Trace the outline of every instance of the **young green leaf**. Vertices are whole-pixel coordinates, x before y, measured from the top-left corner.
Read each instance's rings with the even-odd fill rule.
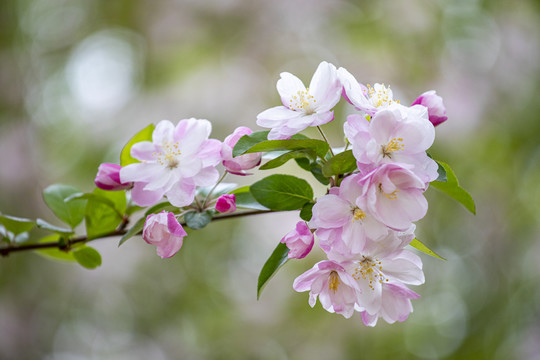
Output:
[[[276,158],[269,161],[262,165],[259,169],[262,170],[266,170],[276,168],[284,164],[292,159],[305,158],[311,161],[316,161],[317,155],[313,150],[307,149],[309,150],[296,150],[288,152]]]
[[[424,244],[416,238],[412,240],[412,241],[409,245],[415,248],[420,251],[432,256],[438,258],[442,260],[446,260],[446,259],[440,256],[430,249]]]
[[[93,239],[107,234],[115,230],[122,221],[122,217],[118,211],[117,207],[125,209],[125,194],[122,192],[107,192],[100,189],[95,189],[93,194],[105,196],[115,205],[112,208],[109,203],[101,201],[101,199],[93,198],[89,199],[86,207],[85,220],[88,239]]]
[[[233,192],[235,195],[235,201],[237,208],[242,208],[260,210],[269,210],[268,208],[260,204],[253,196],[249,191],[249,188],[247,192],[238,192],[240,193]]]
[[[259,299],[263,289],[268,282],[277,272],[288,260],[288,256],[289,250],[287,246],[283,243],[279,243],[278,245],[265,263],[262,268],[258,278],[257,293],[257,300]]]
[[[312,139],[290,139],[286,140],[268,140],[260,142],[252,146],[243,152],[234,153],[237,147],[234,148],[233,155],[240,155],[246,153],[292,150],[310,150],[316,153],[320,158],[324,158],[329,150],[329,145],[325,141]]]
[[[38,218],[36,221],[38,227],[42,229],[54,232],[60,234],[72,234],[74,230],[67,228],[59,227],[51,224],[42,219]]]
[[[16,235],[27,232],[34,228],[35,222],[29,219],[16,217],[7,215],[0,215],[0,223],[4,226],[6,230],[12,233],[16,236]]]
[[[210,211],[198,212],[192,211],[194,212],[189,212],[184,215],[184,219],[186,223],[186,225],[192,229],[197,230],[203,228],[210,223],[212,219],[212,215]]]
[[[440,181],[436,181],[430,182],[431,186],[445,193],[456,200],[464,206],[468,210],[472,213],[476,214],[475,204],[473,199],[471,195],[459,185],[459,183],[455,174],[448,164],[438,161],[439,164],[444,168],[446,175],[446,182]]]
[[[64,200],[68,198],[72,195],[81,192],[76,188],[71,186],[59,184],[55,184],[46,188],[43,192],[43,197],[45,202],[58,218],[69,225],[73,229],[81,222],[84,217],[86,202],[86,200],[80,200],[67,202]]]
[[[302,219],[305,221],[310,221],[312,217],[312,209],[315,204],[316,203],[311,202],[304,204],[304,205],[301,210],[299,215],[301,219]]]
[[[322,170],[322,174],[327,177],[329,177],[342,174],[349,173],[357,169],[357,164],[351,149],[347,151],[343,152],[336,155],[330,159],[323,165]]]
[[[242,154],[255,145],[265,140],[266,142],[269,131],[259,131],[251,134],[242,136],[235,145],[233,149],[233,156],[237,156]]]
[[[275,174],[267,177],[251,185],[250,191],[254,198],[261,204],[272,210],[280,211],[295,210],[301,209],[304,204],[313,200],[313,190],[307,181],[290,175]]]
[[[142,217],[124,234],[119,242],[118,246],[122,245],[124,242],[140,233],[143,229],[146,218],[147,217]]]
[[[35,250],[34,252],[39,255],[46,258],[54,260],[58,260],[68,262],[74,262],[75,260],[72,251],[64,251],[57,248],[46,248],[44,249]],[[57,242],[61,239],[59,234],[50,235],[42,238],[37,243],[42,243]]]
[[[77,262],[82,266],[88,269],[94,269],[101,265],[102,261],[101,256],[98,251],[91,247],[84,246],[72,251],[74,257]]]
[[[121,152],[120,159],[120,163],[123,167],[130,164],[134,163],[138,163],[139,161],[131,156],[131,147],[136,143],[144,141],[152,141],[152,134],[155,128],[155,124],[151,124],[146,127],[133,136],[123,148]]]

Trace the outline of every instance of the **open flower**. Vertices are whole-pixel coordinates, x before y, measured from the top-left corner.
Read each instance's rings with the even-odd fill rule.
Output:
[[[233,157],[232,151],[237,142],[242,136],[252,134],[252,130],[250,128],[241,126],[235,129],[233,133],[225,138],[221,150],[222,162],[228,172],[237,175],[252,175],[244,171],[260,165],[262,153],[251,153]]]
[[[206,120],[198,120],[193,118],[180,121],[176,127],[170,121],[164,120],[158,123],[153,133],[152,142],[145,141],[134,144],[131,150],[131,156],[143,162],[128,165],[120,171],[120,178],[123,183],[131,181],[135,183],[132,195],[133,201],[139,206],[149,206],[160,200],[164,194],[172,205],[181,207],[191,204],[194,199],[196,186],[209,186],[215,184],[219,177],[219,173],[215,168],[221,160],[221,141],[207,138],[211,131],[211,123]]]
[[[296,225],[295,229],[288,233],[282,238],[281,243],[285,243],[289,249],[288,258],[291,259],[301,259],[305,257],[311,251],[314,244],[314,236],[310,229],[304,221],[299,221]]]
[[[315,264],[312,269],[307,271],[295,279],[293,287],[297,292],[309,291],[309,303],[311,307],[314,307],[318,296],[323,308],[330,312],[338,313],[342,315],[346,318],[350,318],[354,312],[355,305],[360,292],[358,285],[355,279],[347,272],[342,264],[332,261],[326,260]]]
[[[428,109],[429,117],[429,121],[435,126],[436,126],[447,120],[446,111],[442,98],[436,94],[435,90],[430,90],[420,95],[412,104],[413,105],[418,104],[424,106]]]
[[[382,317],[386,322],[391,324],[397,321],[401,322],[405,321],[413,310],[411,299],[416,299],[420,298],[420,295],[401,284],[382,284],[381,301],[379,309],[370,314],[368,311],[361,311],[362,322],[367,326],[375,326],[379,317]]]
[[[187,234],[183,228],[179,223],[173,213],[163,211],[158,214],[151,214],[147,216],[144,226],[142,238],[149,244],[157,246],[157,254],[162,258],[169,258],[176,254],[181,248],[183,243],[183,239]]]
[[[121,165],[109,163],[101,163],[98,169],[98,172],[96,176],[94,181],[96,186],[102,190],[113,191],[123,190],[131,188],[134,185],[131,183],[122,183],[120,180],[120,171],[123,167]]]
[[[288,139],[293,135],[298,133],[310,126],[318,126],[332,121],[335,117],[331,109],[340,101],[342,87],[338,79],[335,66],[326,62],[321,62],[313,76],[309,88],[305,87],[301,80],[287,72],[283,72],[277,83],[277,89],[281,97],[283,105],[271,108],[260,113],[257,117],[257,125],[272,129],[268,136],[268,140]]]

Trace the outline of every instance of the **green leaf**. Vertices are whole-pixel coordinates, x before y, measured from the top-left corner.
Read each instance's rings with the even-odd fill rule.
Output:
[[[269,210],[268,208],[260,204],[253,196],[249,191],[245,192],[235,193],[235,201],[237,208],[243,208],[259,210]]]
[[[67,228],[59,227],[51,224],[42,219],[38,218],[36,221],[37,225],[39,228],[54,232],[61,234],[72,234],[74,230]]]
[[[233,151],[234,156],[247,153],[275,151],[292,150],[311,150],[316,153],[318,157],[324,158],[329,150],[329,145],[325,141],[312,139],[289,139],[287,140],[268,140],[260,142],[250,147],[246,151],[234,153],[237,148],[236,145]]]
[[[118,246],[122,245],[124,242],[133,237],[139,234],[143,229],[146,218],[147,217],[142,217],[124,234],[119,242]]]
[[[357,165],[356,160],[353,155],[352,150],[349,150],[338,154],[333,157],[324,164],[322,168],[322,174],[327,177],[353,172],[355,170],[357,170]]]
[[[16,217],[7,215],[0,215],[0,223],[4,226],[6,230],[14,234],[15,236],[21,233],[27,232],[34,228],[35,222],[29,219]]]
[[[280,211],[295,210],[302,208],[304,204],[313,200],[313,190],[307,181],[290,175],[275,174],[267,177],[251,185],[250,192],[258,202],[272,210]]]
[[[476,214],[475,204],[472,197],[466,190],[459,186],[459,183],[455,174],[448,164],[438,161],[438,162],[444,169],[446,173],[446,182],[438,181],[434,181],[430,183],[433,187],[445,193],[456,200],[464,206],[468,210],[472,213]]]
[[[440,256],[430,249],[424,244],[416,238],[412,240],[412,242],[408,245],[410,245],[418,250],[434,257],[438,258],[442,260],[446,260],[446,259]]]
[[[435,160],[437,162],[438,166],[438,177],[436,180],[436,181],[447,182],[447,176],[446,171],[443,165],[441,165],[441,163]]]
[[[266,142],[269,131],[259,131],[251,134],[242,136],[235,145],[233,149],[233,155],[234,157],[242,154],[255,145],[265,140]]]
[[[101,256],[98,251],[91,247],[85,246],[72,251],[74,257],[77,262],[82,266],[88,269],[94,269],[101,265],[102,261]]]
[[[315,203],[311,202],[305,204],[304,205],[301,210],[299,215],[301,219],[302,219],[305,221],[310,221],[312,217],[312,209]]]
[[[59,219],[68,224],[71,228],[75,228],[80,223],[84,217],[86,201],[82,200],[66,202],[64,201],[72,195],[81,192],[76,188],[71,186],[59,184],[55,184],[46,188],[43,192],[43,197],[45,202],[48,206]]]
[[[136,143],[144,141],[152,141],[152,135],[155,128],[155,124],[150,124],[135,135],[131,138],[123,148],[121,152],[120,159],[120,163],[122,167],[134,163],[141,162],[131,156],[131,147]]]
[[[262,170],[266,170],[275,168],[280,166],[292,159],[305,158],[311,161],[315,161],[318,155],[312,150],[307,150],[297,150],[288,152],[278,157],[267,162],[258,169]]]
[[[287,246],[283,243],[279,243],[278,245],[265,263],[262,268],[258,278],[257,293],[257,301],[260,297],[262,291],[268,282],[277,272],[288,260],[288,256],[289,250]]]
[[[325,177],[322,172],[322,166],[315,164],[314,163],[310,169],[310,171],[315,178],[317,180],[324,185],[328,185],[330,182],[329,178]]]
[[[96,188],[93,194],[105,196],[115,205],[112,208],[109,203],[97,198],[89,198],[86,208],[85,219],[87,235],[88,239],[93,239],[107,234],[115,230],[122,221],[122,217],[119,213],[117,206],[121,208],[123,203],[124,210],[126,201],[124,192],[118,192],[106,191]]]
[[[77,193],[72,195],[65,199],[65,202],[70,202],[74,200],[79,200],[83,199],[87,200],[91,199],[95,201],[100,202],[108,206],[117,211],[119,215],[123,215],[120,209],[117,209],[116,205],[112,200],[105,196],[97,193]],[[101,192],[105,193],[109,193],[109,191],[107,191],[99,189]]]
[[[151,207],[145,212],[145,216],[147,216],[151,214],[155,214],[164,211],[170,212],[177,213],[179,212],[179,208],[172,205],[168,202],[167,201],[155,205]]]
[[[210,211],[207,211],[203,212],[189,212],[184,215],[184,219],[186,223],[186,225],[192,229],[197,230],[205,227],[212,219],[212,215]]]
[[[54,260],[58,260],[68,262],[74,262],[75,260],[72,252],[68,251],[64,251],[57,248],[48,248],[44,249],[36,250],[34,252],[39,255],[46,258]],[[50,235],[42,238],[37,242],[42,243],[57,242],[61,239],[59,234]]]

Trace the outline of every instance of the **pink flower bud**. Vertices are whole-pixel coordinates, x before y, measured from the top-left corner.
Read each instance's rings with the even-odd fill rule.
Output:
[[[144,226],[142,238],[149,244],[157,246],[157,254],[162,258],[169,258],[176,254],[181,248],[183,243],[183,239],[187,234],[176,218],[173,213],[164,211],[158,214],[151,214],[147,216]]]
[[[229,173],[245,176],[250,174],[244,171],[259,165],[261,161],[261,153],[253,153],[241,155],[233,158],[232,154],[232,150],[238,141],[242,136],[251,134],[252,130],[246,127],[238,127],[232,134],[226,137],[222,145],[221,154],[223,160],[223,164]]]
[[[300,259],[305,257],[311,250],[313,246],[314,242],[314,237],[312,233],[307,225],[304,221],[301,221],[296,224],[296,228],[287,234],[282,238],[281,243],[285,243],[289,249],[288,258],[291,259]]]
[[[419,104],[428,108],[429,120],[434,126],[436,126],[447,120],[446,111],[442,98],[436,94],[434,90],[425,92],[417,98],[411,105],[411,106]]]
[[[220,196],[217,201],[215,207],[216,210],[221,213],[231,213],[235,211],[236,211],[235,196],[234,194],[226,194]]]
[[[102,163],[98,168],[98,172],[94,181],[96,186],[101,189],[111,191],[115,191],[127,189],[132,187],[133,183],[122,183],[120,179],[119,173],[122,168],[119,164],[106,163]]]

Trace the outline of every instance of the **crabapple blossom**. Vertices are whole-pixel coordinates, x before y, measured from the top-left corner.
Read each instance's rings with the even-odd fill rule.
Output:
[[[175,127],[169,120],[163,120],[157,124],[152,136],[152,141],[145,141],[134,144],[131,149],[131,155],[142,162],[128,165],[120,171],[120,178],[122,182],[134,181],[135,185],[132,194],[133,202],[141,206],[153,205],[165,195],[172,205],[181,207],[191,204],[194,199],[196,186],[209,186],[215,184],[220,175],[214,167],[221,162],[221,142],[213,139],[208,139],[211,129],[211,123],[207,120],[192,119],[181,120]]]
[[[361,317],[364,324],[372,327],[376,325],[379,317],[382,317],[386,322],[391,324],[397,321],[401,322],[405,321],[413,310],[413,308],[410,300],[420,298],[420,295],[406,287],[407,286],[397,283],[382,284],[381,299],[381,304],[378,310],[371,314],[365,310],[361,312]]]
[[[293,286],[294,290],[300,292],[309,291],[309,306],[314,307],[318,296],[323,308],[330,312],[335,312],[341,314],[346,318],[350,318],[354,312],[355,305],[360,292],[357,282],[345,269],[344,265],[333,261],[325,260],[314,265],[313,268],[298,276],[294,281]]]
[[[435,126],[436,126],[447,120],[446,111],[442,98],[436,94],[435,90],[430,90],[420,95],[412,104],[413,105],[418,104],[424,106],[428,109],[429,117],[429,121]]]
[[[103,163],[99,165],[98,172],[95,178],[94,182],[97,187],[103,190],[114,191],[123,190],[131,188],[134,185],[131,183],[124,183],[120,181],[120,170],[123,169],[121,165],[109,163]]]
[[[277,89],[280,95],[283,105],[268,109],[257,115],[257,125],[271,129],[268,140],[288,139],[293,135],[298,133],[310,126],[318,126],[333,121],[334,115],[332,108],[340,101],[342,87],[338,79],[335,66],[323,61],[319,65],[312,78],[309,88],[305,87],[301,80],[286,71],[280,74],[281,78],[277,83]]]
[[[309,224],[311,228],[316,228],[316,234],[320,240],[319,245],[331,259],[340,259],[362,251],[367,241],[374,241],[387,234],[388,230],[384,224],[374,218],[368,209],[367,205],[362,198],[363,188],[359,181],[362,175],[353,175],[344,179],[339,188],[332,188],[331,192],[318,198],[312,210],[312,218]]]
[[[235,211],[236,211],[235,194],[225,194],[220,196],[217,200],[215,207],[216,210],[221,213],[231,213]]]
[[[225,138],[224,142],[222,143],[221,154],[223,160],[222,162],[228,172],[232,173],[232,174],[245,176],[250,174],[245,172],[245,171],[260,165],[262,153],[251,153],[233,157],[232,151],[237,142],[242,136],[252,134],[253,131],[247,127],[242,126],[235,129],[233,133]]]
[[[289,259],[301,259],[305,257],[311,250],[314,244],[314,236],[310,229],[304,221],[299,221],[296,225],[295,229],[288,233],[282,238],[281,243],[285,243],[289,249],[288,256]]]
[[[183,239],[187,234],[181,225],[177,220],[173,213],[164,211],[160,213],[148,215],[145,221],[142,237],[149,244],[157,246],[157,254],[162,258],[169,258],[176,254],[181,248],[183,243]]]
[[[427,211],[428,205],[423,193],[426,186],[424,182],[410,170],[407,164],[388,163],[390,164],[383,164],[368,174],[358,182],[363,185],[363,195],[361,199],[365,202],[367,210],[372,214],[374,218],[389,227],[396,230],[404,230],[408,229],[413,221],[416,221],[424,217]]]
[[[337,70],[338,77],[343,87],[343,95],[356,109],[364,112],[369,115],[373,115],[378,111],[392,105],[400,102],[393,99],[393,93],[390,87],[385,87],[384,84],[375,83],[374,86],[369,85],[365,86],[357,81],[352,74],[342,67]]]
[[[348,116],[347,121],[344,125],[344,131],[352,146],[353,153],[358,163],[359,170],[364,174],[385,163],[404,163],[412,165],[411,170],[426,183],[433,181],[438,177],[438,164],[427,155],[426,151],[433,143],[435,136],[434,126],[428,120],[426,108],[419,106],[409,108],[396,104],[378,112],[368,121],[365,117],[356,114]]]

